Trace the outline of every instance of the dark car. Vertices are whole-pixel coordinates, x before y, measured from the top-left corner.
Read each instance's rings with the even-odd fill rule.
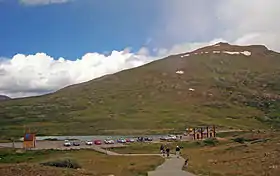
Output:
[[[153,141],[153,138],[149,137],[145,137],[144,140],[147,141]]]
[[[80,143],[78,142],[73,142],[73,146],[80,146]]]
[[[142,137],[138,137],[137,140],[137,142],[144,142],[144,138]]]

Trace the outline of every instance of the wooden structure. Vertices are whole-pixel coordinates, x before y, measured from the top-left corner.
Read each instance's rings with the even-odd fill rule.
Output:
[[[23,139],[23,147],[24,149],[28,149],[35,148],[36,146],[36,135],[35,133],[31,133],[29,129],[28,131],[25,132]]]
[[[190,134],[189,135],[190,137],[191,135],[194,140],[198,140],[203,139],[216,137],[216,127],[214,126],[211,127],[207,126],[206,127],[202,127],[192,128],[191,132],[187,127],[186,133]]]

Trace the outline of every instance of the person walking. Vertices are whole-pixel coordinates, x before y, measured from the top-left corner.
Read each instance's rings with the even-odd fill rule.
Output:
[[[181,147],[177,146],[175,151],[175,155],[177,156],[178,159],[180,156],[180,148]]]
[[[163,156],[165,155],[165,149],[163,143],[160,147],[160,151]]]
[[[167,145],[166,150],[167,157],[169,157],[170,153],[170,149]]]
[[[188,158],[185,160],[184,167],[187,168],[188,167],[188,163],[189,159]]]

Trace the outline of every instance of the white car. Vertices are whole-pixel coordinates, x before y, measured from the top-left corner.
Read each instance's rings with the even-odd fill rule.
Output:
[[[105,144],[114,144],[116,142],[111,138],[106,138],[104,141]]]
[[[131,138],[126,139],[126,142],[131,142],[131,143],[135,142],[135,139]]]
[[[126,139],[122,138],[120,138],[116,141],[119,143],[126,143]]]
[[[168,135],[169,140],[177,140],[177,137],[174,135]]]
[[[93,142],[91,141],[86,141],[85,144],[88,145],[93,145]]]
[[[71,141],[70,143],[67,139],[66,141],[65,139],[64,146],[68,147],[71,146]]]

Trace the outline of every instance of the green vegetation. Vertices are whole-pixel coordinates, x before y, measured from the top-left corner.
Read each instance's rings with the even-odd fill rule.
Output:
[[[34,176],[43,175],[49,176],[54,175],[60,176],[73,175],[77,175],[82,176],[86,175],[91,176],[101,176],[108,175],[112,174],[116,176],[125,176],[146,175],[147,172],[155,169],[156,167],[164,162],[164,159],[158,156],[110,156],[103,154],[98,153],[91,150],[69,151],[57,151],[53,150],[33,151],[22,151],[22,153],[19,153],[13,150],[1,149],[1,154],[0,173],[5,175],[5,176],[24,175]]]
[[[192,148],[182,152],[184,157],[189,157],[190,161],[188,170],[198,175],[211,175],[224,176],[237,175],[241,176],[254,175],[261,175],[278,176],[280,171],[279,167],[280,163],[278,159],[280,156],[278,145],[279,139],[279,133],[274,133],[269,132],[265,133],[253,133],[244,135],[240,134],[237,138],[235,137],[232,139],[243,139],[240,141],[249,141],[242,144],[230,140],[233,138],[228,138],[227,142],[211,147],[207,146],[200,148]]]
[[[150,153],[155,154],[159,154],[160,152],[160,148],[161,144],[163,144],[171,149],[171,152],[175,152],[175,150],[176,146],[180,146],[183,150],[187,150],[191,148],[195,148],[207,146],[213,146],[219,144],[223,144],[223,142],[219,142],[215,139],[206,139],[202,141],[181,141],[171,142],[151,143],[136,143],[126,144],[129,146],[125,147],[115,148],[109,149],[111,150],[118,153],[129,154],[137,154],[139,153],[144,154],[148,154]]]
[[[280,172],[280,161],[278,158],[280,157],[279,142],[280,138],[278,132],[267,131],[258,133],[254,132],[239,133],[238,135],[228,136],[224,138],[212,139],[207,139],[202,141],[182,142],[179,145],[184,146],[181,151],[183,158],[189,158],[189,166],[187,170],[198,175],[205,176],[211,175],[220,176],[236,176],[261,175],[278,176]],[[125,148],[114,149],[114,151],[122,153],[159,153],[159,148],[160,144],[132,144]],[[168,143],[171,149],[172,154],[178,142],[174,143]],[[244,141],[244,143],[240,144],[240,141]]]
[[[31,162],[35,162],[39,160],[45,159],[49,156],[52,156],[59,152],[60,151],[52,150],[48,150],[32,151],[16,150],[10,149],[6,149],[2,148],[4,149],[0,149],[0,159],[1,157],[0,163],[14,163]]]
[[[21,136],[25,125],[36,131],[38,135],[78,135],[101,134],[139,134],[176,132],[184,129],[188,126],[210,125],[215,124],[221,128],[252,129],[280,128],[280,67],[280,55],[268,50],[262,46],[250,46],[246,47],[230,46],[225,44],[219,48],[205,48],[200,50],[209,52],[209,54],[200,54],[182,58],[178,55],[168,57],[134,69],[127,70],[111,75],[106,76],[84,83],[70,86],[48,95],[36,97],[5,101],[0,103],[0,138],[17,137]],[[222,54],[212,54],[211,50],[245,50],[253,52],[251,56]],[[178,70],[183,70],[184,74],[179,75],[174,72]],[[191,87],[195,91],[189,91]]]
[[[47,162],[41,163],[41,165],[46,166],[59,167],[66,168],[77,169],[82,167],[75,161],[70,159],[64,159],[62,160],[49,161]]]
[[[215,146],[220,142],[215,138],[211,138],[203,140],[203,144],[206,146]]]

